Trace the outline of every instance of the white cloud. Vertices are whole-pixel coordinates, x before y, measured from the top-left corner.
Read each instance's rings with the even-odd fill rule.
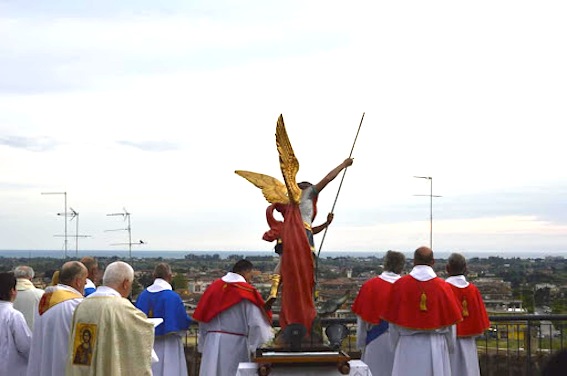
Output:
[[[0,80],[0,148],[1,159],[10,162],[0,166],[6,210],[19,219],[6,228],[5,247],[56,247],[50,235],[62,225],[49,216],[62,205],[38,194],[44,190],[68,191],[71,204],[85,216],[81,223],[100,234],[90,242],[92,248],[107,248],[103,232],[109,226],[105,214],[125,206],[136,214],[137,224],[153,249],[184,248],[189,244],[205,248],[263,249],[266,245],[248,232],[263,231],[263,200],[258,190],[233,174],[234,169],[246,169],[280,177],[273,134],[277,117],[282,112],[301,167],[298,179],[316,181],[348,155],[363,111],[365,117],[337,207],[337,247],[366,249],[390,244],[428,242],[421,218],[427,218],[427,198],[412,195],[429,193],[428,182],[414,179],[414,175],[434,176],[434,193],[444,196],[435,205],[465,194],[483,194],[479,207],[500,192],[520,192],[529,185],[565,186],[562,127],[567,118],[564,112],[567,54],[560,46],[567,31],[561,16],[566,7],[558,2],[535,6],[508,2],[467,4],[407,2],[393,4],[316,2],[269,5],[252,2],[224,2],[224,7],[208,5],[135,5],[147,11],[134,12],[102,2],[93,14],[68,4],[42,15],[36,8],[3,13],[0,31],[1,70],[8,72]],[[556,230],[559,223],[544,223],[540,212],[524,222],[506,216],[531,213],[510,213],[503,202],[496,202],[490,213],[478,213],[461,224],[462,208],[443,207],[444,213],[455,213],[438,230],[462,225],[461,232],[446,232],[452,244],[504,245],[511,250],[531,244],[502,230],[505,223],[537,240],[542,232]],[[390,207],[424,207],[423,217],[407,217],[408,223],[372,226],[358,218],[360,207],[368,210],[361,218],[374,224],[373,213],[401,215]],[[338,180],[323,193],[319,202],[321,214],[331,209]],[[36,241],[10,236],[21,231],[21,225],[38,233]],[[18,139],[36,151],[39,145],[47,150],[33,153],[18,147]],[[550,246],[565,247],[565,242],[554,232]],[[226,236],[218,239],[216,224],[221,223]],[[154,222],[171,224],[153,232]]]

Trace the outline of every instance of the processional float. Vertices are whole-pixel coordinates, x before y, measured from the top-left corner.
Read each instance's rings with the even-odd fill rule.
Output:
[[[242,170],[235,171],[238,175],[243,177],[260,189],[266,200],[271,204],[267,211],[275,209],[282,214],[284,220],[274,224],[274,219],[267,214],[271,229],[277,233],[264,235],[264,239],[270,241],[277,238],[277,247],[284,248],[280,254],[281,286],[281,308],[279,317],[280,331],[276,336],[273,347],[258,348],[254,361],[259,364],[258,375],[268,375],[272,367],[326,365],[336,364],[341,374],[348,374],[350,356],[340,348],[342,341],[348,334],[348,328],[342,324],[334,324],[326,328],[324,338],[320,318],[335,311],[346,301],[347,295],[335,300],[328,301],[316,308],[316,280],[318,260],[327,229],[324,234],[319,251],[315,256],[307,237],[299,206],[302,190],[296,181],[299,164],[286,131],[282,115],[279,115],[276,127],[276,144],[279,157],[279,162],[284,182],[268,175]],[[278,292],[279,277],[267,301],[267,309],[271,309],[271,305]],[[333,211],[346,173],[345,168],[331,212]],[[364,118],[363,113],[350,154],[350,159]]]

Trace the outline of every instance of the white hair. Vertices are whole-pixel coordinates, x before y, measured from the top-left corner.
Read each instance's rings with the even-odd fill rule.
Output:
[[[134,271],[132,267],[128,264],[119,260],[108,265],[105,269],[103,277],[103,285],[112,287],[122,283],[125,280],[133,281],[134,277]]]
[[[14,275],[16,278],[20,278],[33,279],[35,274],[33,269],[29,266],[21,265],[22,266],[17,266],[14,270]]]

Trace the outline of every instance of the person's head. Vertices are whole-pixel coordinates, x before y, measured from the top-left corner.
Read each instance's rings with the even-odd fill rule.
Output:
[[[253,264],[249,261],[245,259],[241,259],[235,263],[232,269],[232,272],[235,273],[239,274],[245,278],[246,282],[250,283],[252,279],[253,273]]]
[[[166,263],[158,263],[154,269],[153,276],[155,278],[160,278],[168,282],[171,282],[172,278],[172,274],[171,267]]]
[[[428,247],[422,246],[415,250],[414,255],[414,265],[422,265],[433,266],[434,264],[434,260],[433,251]]]
[[[61,268],[59,275],[59,283],[72,287],[83,295],[84,291],[84,286],[85,286],[88,273],[87,269],[81,262],[77,261],[69,261],[64,264]]]
[[[103,277],[103,285],[110,287],[119,292],[122,297],[126,297],[130,295],[134,278],[134,271],[132,267],[128,264],[119,260],[108,265],[105,270]]]
[[[400,274],[404,268],[405,264],[405,255],[400,252],[389,250],[386,254],[384,258],[384,270],[390,272],[397,274]]]
[[[17,293],[16,288],[16,278],[13,272],[0,272],[0,300],[12,302],[15,298]]]
[[[306,189],[312,186],[313,184],[309,182],[305,181],[298,183],[299,188],[302,190]]]
[[[449,276],[465,275],[466,271],[466,261],[465,257],[461,254],[457,253],[453,253],[449,256],[446,268],[446,270]]]
[[[14,269],[14,277],[19,278],[28,279],[31,281],[35,275],[35,274],[31,266],[23,265],[19,265],[21,266],[16,266]]]
[[[88,278],[92,281],[96,283],[99,279],[100,273],[99,274],[98,262],[95,258],[88,256],[86,256],[81,259],[81,262],[84,264],[88,271]]]

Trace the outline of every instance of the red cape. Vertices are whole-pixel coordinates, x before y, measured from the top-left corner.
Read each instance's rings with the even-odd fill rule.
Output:
[[[405,275],[393,284],[390,294],[389,304],[382,316],[383,319],[394,324],[411,329],[424,330],[431,330],[455,324],[462,320],[461,309],[456,300],[449,284],[442,279],[437,277],[427,281],[420,281],[409,275]],[[423,307],[422,297],[425,293],[425,303]]]
[[[312,253],[298,205],[290,205],[286,208],[283,225],[281,231],[281,237],[283,244],[283,251],[281,258],[282,292],[280,319],[280,325],[283,331],[288,324],[297,323],[304,325],[309,333],[316,314],[314,302],[314,266]]]
[[[468,287],[462,288],[449,284],[457,300],[461,306],[461,311],[463,314],[463,321],[457,324],[457,337],[463,337],[479,335],[489,328],[490,324],[483,300],[479,291],[475,285],[469,283]]]
[[[367,322],[376,325],[380,323],[380,319],[387,306],[391,290],[393,284],[378,277],[376,277],[369,280],[363,284],[352,306],[352,311]]]
[[[208,322],[219,314],[237,304],[245,299],[251,302],[265,312],[264,306],[265,302],[255,288],[251,285],[245,282],[233,282],[229,283],[219,279],[211,284],[205,291],[199,302],[193,315],[193,319],[202,322]],[[265,314],[271,322],[271,312]]]

